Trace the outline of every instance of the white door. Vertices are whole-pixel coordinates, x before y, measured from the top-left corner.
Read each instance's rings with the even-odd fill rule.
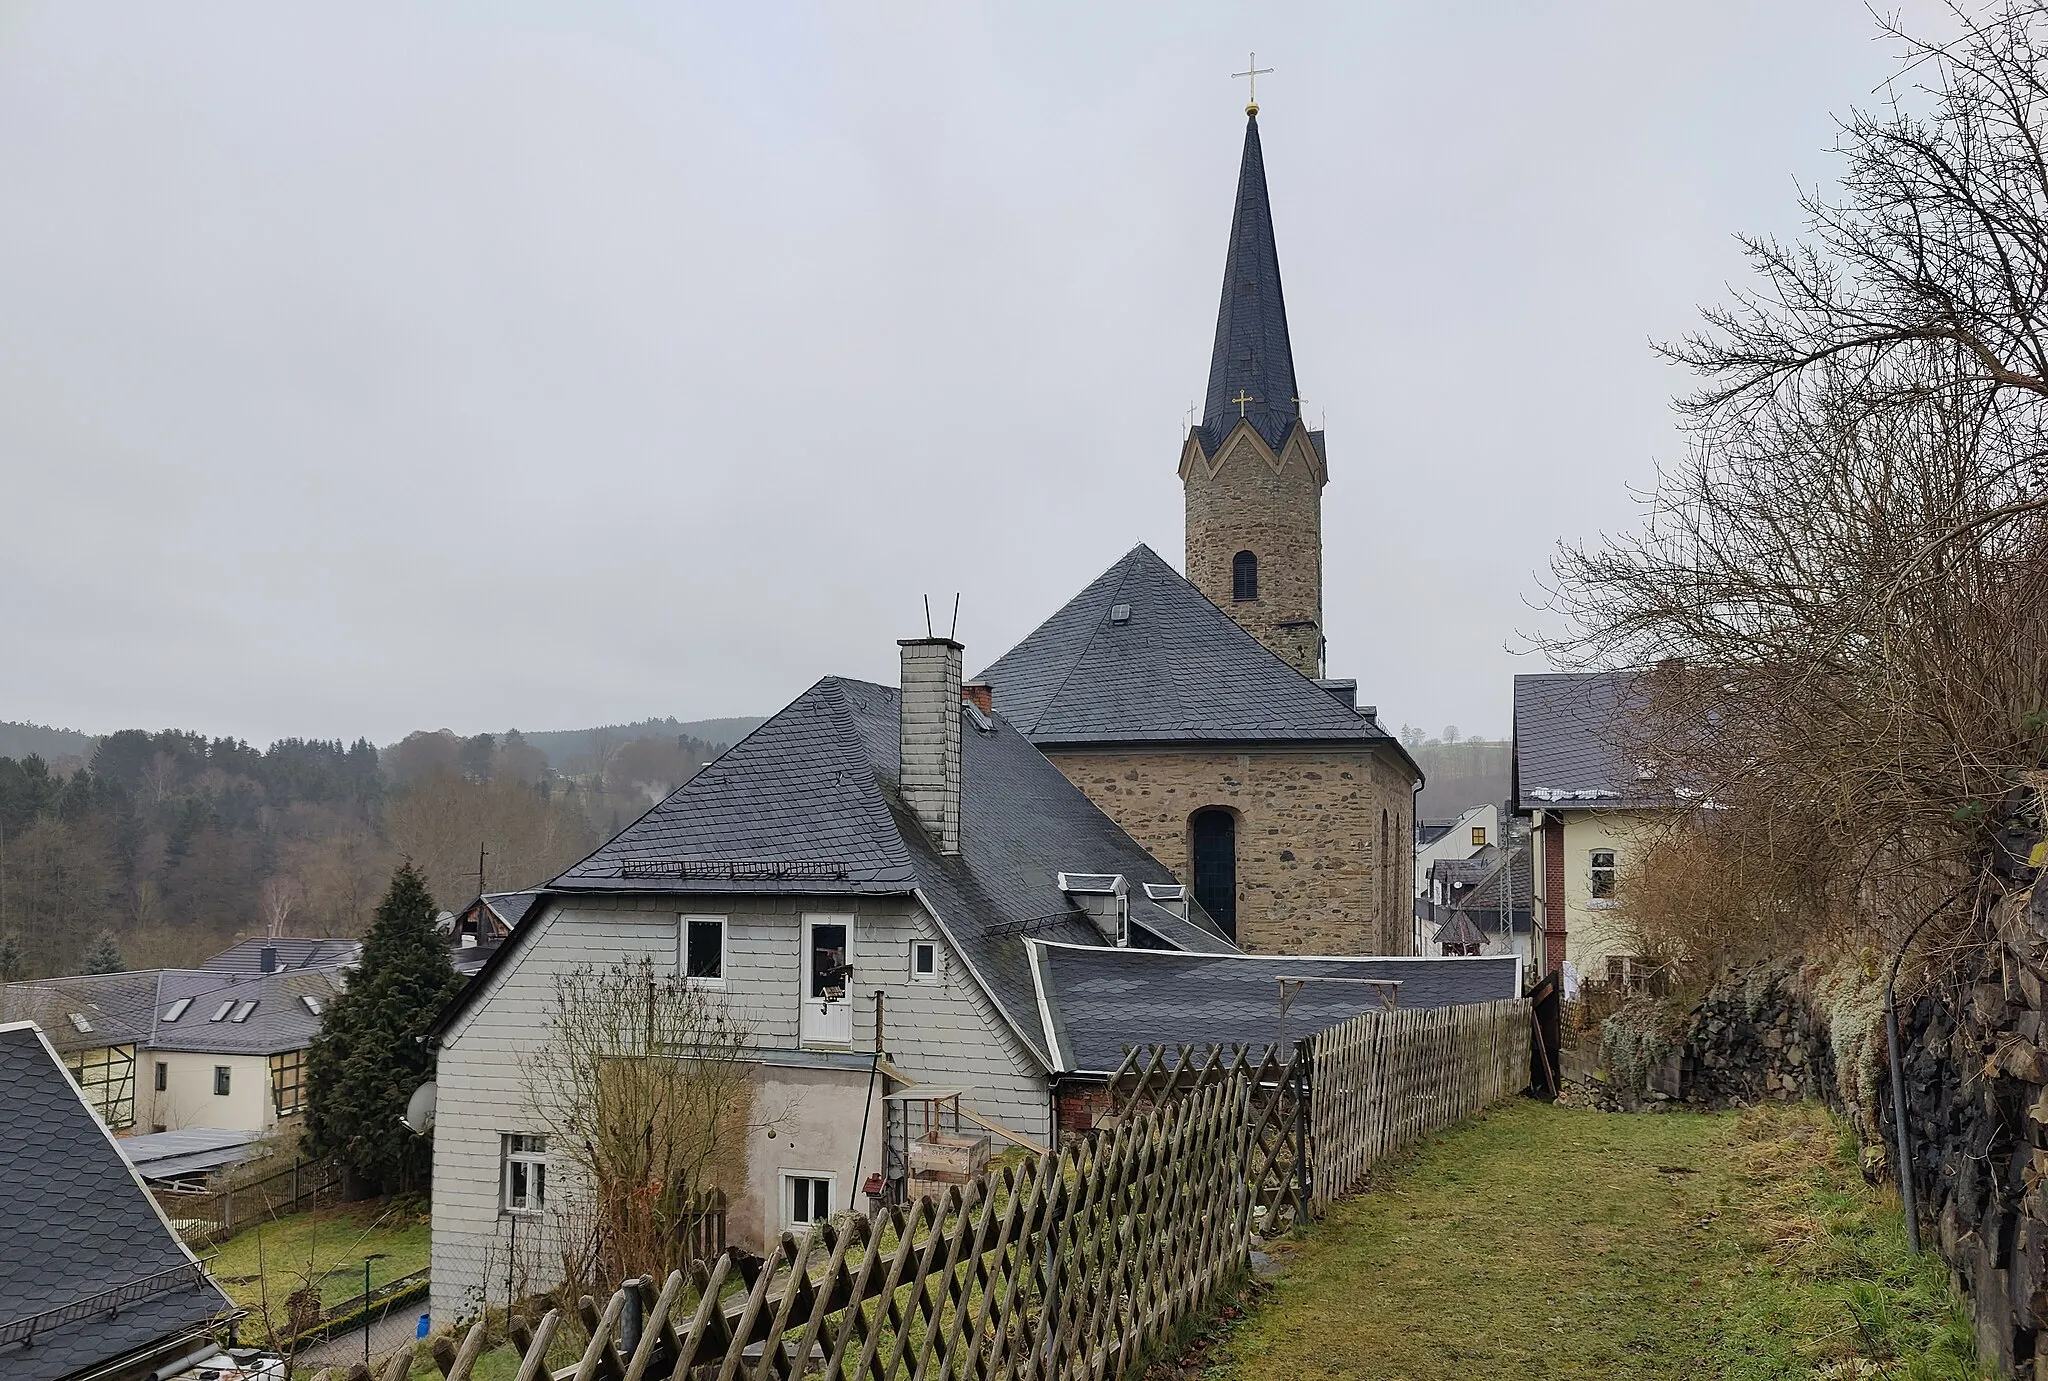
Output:
[[[802,997],[800,1036],[804,1044],[849,1045],[852,1037],[852,916],[814,916],[804,918],[802,944]]]

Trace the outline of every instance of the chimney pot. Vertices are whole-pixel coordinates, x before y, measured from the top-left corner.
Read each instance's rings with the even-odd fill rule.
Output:
[[[962,645],[947,637],[900,640],[901,660],[899,703],[899,790],[903,800],[946,855],[959,853],[962,688]]]
[[[279,950],[273,946],[263,946],[259,952],[259,966],[261,974],[271,974],[277,972],[279,959]]]

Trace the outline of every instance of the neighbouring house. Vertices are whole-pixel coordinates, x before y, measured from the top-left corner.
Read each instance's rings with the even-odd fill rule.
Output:
[[[118,1142],[125,1157],[152,1190],[202,1192],[210,1187],[211,1176],[265,1154],[266,1144],[263,1134],[245,1130],[217,1128],[196,1128],[128,1136]]]
[[[67,1069],[65,1061],[32,1022],[0,1024],[0,1252],[0,1381],[153,1381],[182,1371],[218,1350],[214,1331],[232,1313],[232,1305],[178,1238]]]
[[[1533,860],[1527,835],[1489,846],[1468,858],[1443,858],[1432,864],[1424,896],[1418,904],[1418,919],[1424,933],[1424,953],[1435,955],[1512,955],[1533,970]]]
[[[448,938],[451,961],[458,972],[466,976],[476,973],[525,918],[541,894],[535,889],[481,894],[458,913],[444,913],[440,927]]]
[[[1440,859],[1462,859],[1474,857],[1490,846],[1502,844],[1499,807],[1490,803],[1472,807],[1453,819],[1422,821],[1417,828],[1415,843],[1415,895],[1422,896],[1428,893],[1430,867]]]
[[[524,1289],[544,1288],[579,1187],[526,1073],[548,1036],[556,976],[581,966],[645,959],[714,993],[751,1031],[755,1107],[787,1114],[747,1132],[742,1183],[726,1183],[728,1240],[754,1247],[859,1203],[869,1185],[884,1199],[908,1193],[910,1137],[919,1100],[959,1107],[960,1129],[1036,1150],[1053,1145],[1062,1080],[1099,1081],[1122,1039],[1262,1044],[1281,1036],[1281,973],[1398,977],[1403,1004],[1515,996],[1513,964],[1471,969],[1452,982],[1426,973],[1451,961],[1286,958],[1242,955],[1168,869],[1101,811],[1009,722],[963,692],[959,643],[928,637],[903,643],[901,689],[832,677],[819,682],[617,837],[554,880],[429,1033],[438,1046],[433,1188],[433,1312],[452,1320]],[[1288,1026],[1298,1036],[1375,1004],[1385,985],[1317,983]]]
[[[260,954],[255,969],[238,963],[195,970],[155,970],[26,981],[0,986],[0,1020],[33,1020],[46,1032],[90,1103],[115,1132],[162,1132],[201,1127],[268,1134],[303,1112],[305,1056],[328,1005],[346,984],[345,967],[262,969]]]
[[[362,949],[361,940],[332,937],[271,937],[244,940],[204,961],[201,967],[207,970],[251,974],[298,971],[351,969],[360,964]]]
[[[1542,939],[1535,956],[1540,972],[1562,971],[1568,963],[1577,978],[1588,981],[1635,982],[1642,962],[1614,917],[1616,880],[1657,819],[1677,803],[1652,762],[1642,761],[1629,744],[1629,724],[1646,701],[1632,671],[1517,675],[1514,682],[1514,809],[1532,824],[1534,917]]]
[[[1234,942],[1256,953],[1412,953],[1414,799],[1424,777],[1406,750],[1357,699],[1356,681],[1326,678],[1321,497],[1328,478],[1324,432],[1307,424],[1296,380],[1256,112],[1248,112],[1202,420],[1189,428],[1178,457],[1185,507],[1184,576],[1146,546],[1136,546],[982,675],[989,701],[1119,825],[1169,868]]]

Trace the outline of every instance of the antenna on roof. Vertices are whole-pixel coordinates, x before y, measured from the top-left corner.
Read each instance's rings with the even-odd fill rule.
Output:
[[[926,624],[927,624],[927,637],[929,638],[933,636],[929,603],[929,597],[927,593],[923,598]]]
[[[956,640],[958,615],[960,603],[960,593],[956,591],[952,617],[952,623],[949,629],[949,640]]]

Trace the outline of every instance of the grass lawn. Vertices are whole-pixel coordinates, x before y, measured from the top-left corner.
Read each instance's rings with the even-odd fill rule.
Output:
[[[350,1205],[282,1217],[243,1231],[221,1245],[207,1264],[237,1303],[259,1313],[266,1297],[281,1327],[285,1318],[285,1297],[309,1282],[317,1283],[324,1308],[361,1295],[365,1256],[382,1253],[382,1259],[371,1261],[373,1287],[429,1266],[429,1221],[418,1201],[393,1204]]]
[[[1805,1107],[1714,1114],[1623,1115],[1564,1109],[1519,1098],[1434,1139],[1411,1156],[1377,1171],[1371,1191],[1347,1201],[1285,1252],[1286,1269],[1263,1304],[1251,1310],[1209,1351],[1207,1374],[1219,1378],[1469,1378],[1473,1376],[1679,1378],[1976,1378],[1969,1328],[1936,1258],[1908,1259],[1896,1195],[1867,1187],[1856,1167],[1854,1146],[1821,1109]]]

